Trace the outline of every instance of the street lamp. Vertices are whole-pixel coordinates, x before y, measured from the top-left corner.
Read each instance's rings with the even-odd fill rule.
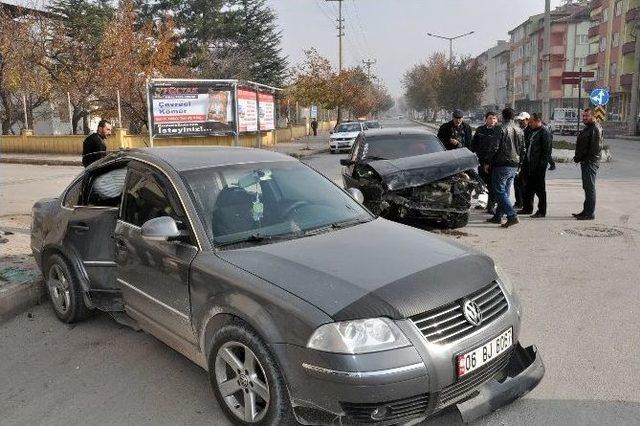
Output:
[[[470,35],[474,33],[474,31],[472,31],[467,33],[458,35],[453,37],[448,37],[431,33],[427,33],[427,36],[448,40],[450,45],[449,56],[449,64],[451,69],[453,62],[453,40],[454,40]]]

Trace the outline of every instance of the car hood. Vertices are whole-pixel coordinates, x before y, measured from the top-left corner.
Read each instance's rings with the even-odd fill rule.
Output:
[[[360,132],[358,131],[354,131],[356,132],[345,132],[333,133],[330,137],[331,139],[342,138],[356,138]]]
[[[318,235],[255,247],[218,252],[221,258],[287,291],[316,306],[337,321],[361,318],[385,316],[395,319],[405,318],[432,309],[463,297],[497,279],[492,259],[484,255],[424,231],[381,219],[377,219],[367,223]]]
[[[466,148],[389,160],[381,160],[371,161],[367,163],[381,178],[390,191],[424,185],[456,174],[464,171],[477,168],[478,164],[477,156]]]

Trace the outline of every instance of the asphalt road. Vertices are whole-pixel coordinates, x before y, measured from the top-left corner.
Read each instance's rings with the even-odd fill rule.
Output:
[[[543,221],[524,218],[519,226],[506,230],[483,223],[486,216],[473,212],[469,226],[446,236],[460,243],[487,252],[509,273],[524,304],[522,344],[537,344],[548,370],[541,384],[526,397],[475,423],[479,425],[603,425],[640,425],[640,335],[638,331],[640,258],[640,172],[640,142],[610,141],[616,161],[601,168],[598,184],[598,221],[587,223],[573,221],[569,214],[581,208],[582,197],[578,169],[568,164],[548,174],[549,214]],[[151,336],[122,327],[103,314],[70,328],[57,321],[46,304],[0,325],[0,425],[81,424],[228,425],[210,391],[205,372]],[[27,227],[30,206],[37,197],[55,195],[78,173],[78,168],[1,165],[0,170],[0,217],[23,215]],[[330,178],[339,181],[338,155],[322,154],[305,160]],[[449,424],[452,418],[446,415],[426,424]],[[409,123],[395,121],[384,125]]]

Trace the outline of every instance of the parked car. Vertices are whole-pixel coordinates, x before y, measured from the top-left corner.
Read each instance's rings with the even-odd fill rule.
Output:
[[[96,309],[117,314],[157,337],[207,371],[216,398],[228,418],[234,423],[263,425],[368,423],[388,425],[424,418],[454,404],[467,421],[503,406],[537,386],[545,370],[536,348],[520,346],[521,306],[510,282],[497,272],[491,258],[423,231],[378,218],[353,199],[361,197],[358,190],[346,191],[292,157],[267,151],[240,148],[176,147],[132,150],[109,155],[84,170],[58,198],[37,201],[33,209],[31,248],[44,275],[55,314],[65,323],[79,321]]]
[[[330,135],[329,147],[331,153],[336,153],[343,150],[349,150],[352,146],[355,139],[358,135],[366,129],[363,121],[354,121],[352,122],[345,122],[338,124]]]
[[[376,129],[380,129],[381,127],[379,121],[373,120],[368,120],[370,121],[365,121],[365,126],[366,130]]]
[[[474,176],[478,164],[476,155],[465,148],[447,151],[435,135],[426,130],[418,128],[388,128],[368,131],[357,138],[349,158],[340,161],[343,166],[342,175],[345,188],[358,188],[364,195],[364,205],[376,214],[394,220],[412,218],[435,220],[451,228],[467,226],[471,204],[471,195],[474,189],[481,190],[481,184]]]

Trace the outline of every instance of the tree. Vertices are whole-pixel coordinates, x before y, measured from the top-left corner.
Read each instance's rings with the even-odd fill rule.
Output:
[[[143,125],[147,125],[147,112],[145,83],[148,77],[175,77],[186,76],[188,70],[174,65],[172,60],[175,48],[173,36],[174,28],[172,18],[168,16],[157,22],[155,26],[149,21],[137,30],[138,18],[132,0],[125,0],[120,3],[113,20],[105,31],[98,51],[101,59],[96,72],[99,78],[96,94],[98,107],[94,111],[102,116],[113,118],[117,117],[117,90],[120,94],[124,123],[133,132],[139,132]]]
[[[410,107],[419,110],[431,110],[434,114],[440,109],[439,90],[443,74],[447,71],[448,65],[448,61],[443,53],[438,52],[429,57],[424,64],[417,64],[410,70],[406,72],[403,78],[403,85],[405,88],[405,95]]]
[[[186,1],[170,0],[136,0],[142,17],[150,18],[154,21],[170,12],[174,14],[179,41],[176,51],[176,59],[194,69],[200,76],[208,78],[233,78],[253,80],[260,83],[281,86],[286,76],[287,62],[280,48],[281,34],[276,25],[276,16],[265,0],[190,0]]]
[[[454,59],[452,67],[446,70],[442,75],[438,90],[438,94],[439,106],[449,111],[456,109],[468,110],[480,105],[480,97],[485,87],[484,70],[477,61],[467,58],[461,58],[459,59]]]
[[[107,0],[96,1],[82,0],[55,0],[48,9],[56,18],[43,21],[44,30],[48,36],[41,48],[47,58],[43,65],[54,82],[59,98],[65,98],[69,95],[73,109],[72,118],[72,130],[74,134],[78,133],[78,124],[82,119],[84,132],[89,133],[88,118],[93,109],[101,78],[97,72],[100,59],[97,54],[102,41],[103,34],[112,18],[114,11]]]

